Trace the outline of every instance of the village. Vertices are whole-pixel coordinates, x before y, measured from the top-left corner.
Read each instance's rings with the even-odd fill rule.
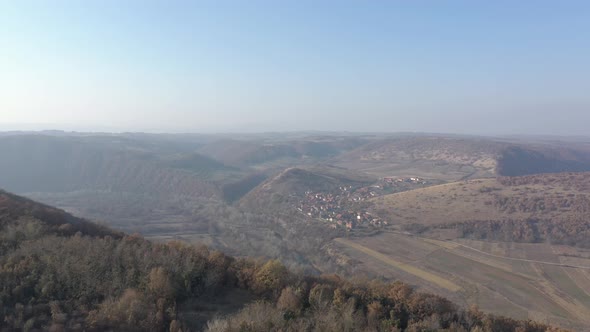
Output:
[[[416,187],[430,185],[430,182],[424,179],[416,177],[402,178],[386,177],[381,179],[376,183],[369,186],[358,188],[354,188],[351,186],[341,186],[334,192],[318,192],[306,191],[303,198],[297,205],[297,210],[312,219],[319,220],[326,223],[332,228],[344,228],[347,230],[351,230],[361,227],[383,227],[388,225],[388,221],[384,220],[373,214],[367,211],[365,205],[360,203],[376,197],[387,194],[412,189]]]

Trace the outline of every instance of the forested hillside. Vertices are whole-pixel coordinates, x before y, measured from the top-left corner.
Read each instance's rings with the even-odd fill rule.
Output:
[[[178,243],[154,244],[136,235],[123,235],[73,217],[63,212],[1,191],[0,196],[0,238],[0,312],[2,316],[0,331],[195,331],[204,329],[210,331],[425,331],[558,331],[542,324],[487,315],[474,308],[465,311],[441,297],[416,292],[405,284],[363,280],[350,282],[336,276],[308,277],[291,273],[279,261],[264,261],[245,258],[236,259],[203,247],[194,247]]]
[[[0,137],[0,153],[3,157],[0,166],[0,180],[6,189],[19,192],[69,192],[79,190],[105,190],[115,192],[167,194],[172,195],[207,196],[220,195],[219,190],[208,181],[212,172],[224,172],[222,165],[205,157],[194,154],[178,157],[174,150],[158,154],[159,149],[145,142],[137,141],[121,137],[61,137],[38,135],[19,135]]]
[[[587,148],[581,149],[573,149],[565,147],[542,147],[528,148],[521,146],[512,146],[503,150],[498,160],[498,175],[507,176],[519,176],[546,173],[573,172],[585,172],[590,171],[590,152]]]

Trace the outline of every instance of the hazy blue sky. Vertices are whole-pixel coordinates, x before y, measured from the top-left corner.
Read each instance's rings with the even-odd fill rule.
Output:
[[[468,133],[589,134],[590,117],[590,1],[317,1],[230,1],[7,1],[0,1],[0,127],[25,127],[97,129],[171,131],[260,131],[283,130],[426,131]]]

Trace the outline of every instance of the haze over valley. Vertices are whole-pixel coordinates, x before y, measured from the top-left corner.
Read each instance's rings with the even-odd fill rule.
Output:
[[[516,332],[590,331],[590,79],[590,4],[584,1],[489,1],[354,2],[344,1],[109,1],[0,1],[0,332],[22,331],[305,332],[377,331]]]
[[[585,140],[561,141],[462,136],[393,134],[333,134],[313,135],[300,133],[278,135],[106,134],[51,132],[13,132],[0,135],[0,152],[4,157],[0,167],[0,179],[5,189],[57,207],[75,215],[130,234],[137,233],[156,242],[180,241],[192,245],[203,244],[229,254],[280,259],[290,270],[311,275],[335,273],[347,277],[367,277],[403,281],[425,291],[441,295],[466,308],[476,305],[486,312],[556,324],[573,330],[587,326],[590,309],[588,282],[590,277],[589,230],[587,216],[590,206],[587,195],[590,170],[590,150]]]

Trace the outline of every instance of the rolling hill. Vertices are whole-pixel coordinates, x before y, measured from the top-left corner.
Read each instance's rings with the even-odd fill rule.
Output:
[[[581,172],[590,171],[590,149],[586,146],[564,147],[563,144],[557,146],[553,145],[536,146],[512,146],[503,150],[498,160],[498,175],[507,176],[520,176],[545,173],[576,172]]]
[[[223,201],[221,181],[242,178],[243,172],[191,151],[187,144],[180,142],[175,145],[167,138],[160,141],[153,139],[138,139],[133,136],[116,135],[78,135],[58,136],[34,134],[0,136],[0,182],[7,189],[65,209],[87,218],[107,221],[112,226],[129,231],[152,233],[166,227],[166,223],[188,225],[193,229],[207,229],[209,222],[197,219],[192,214],[192,207],[199,202],[214,200]]]
[[[498,175],[511,176],[527,175],[541,173],[590,171],[590,150],[573,145],[565,145],[515,142],[504,139],[446,136],[422,136],[403,137],[380,139],[333,158],[330,162],[338,166],[371,174],[380,177],[390,176],[405,177],[415,176],[451,182],[466,179],[493,177]]]
[[[200,148],[199,152],[221,162],[231,165],[250,165],[268,162],[284,158],[295,158],[299,157],[295,149],[291,146],[280,144],[266,144],[254,141],[220,140],[206,145]]]
[[[109,236],[117,238],[122,237],[122,233],[114,231],[108,228],[74,216],[60,209],[36,202],[26,198],[18,196],[0,189],[0,228],[6,229],[8,227],[15,226],[16,223],[36,223],[45,227],[44,232],[55,233],[63,235],[72,235],[80,232],[81,234],[95,236]],[[7,238],[4,238],[3,245],[6,245]]]
[[[4,192],[0,192],[0,309],[3,315],[0,331],[167,331],[174,332],[204,330],[212,332],[227,331],[314,331],[373,330],[379,328],[387,330],[402,330],[463,331],[478,329],[482,331],[509,331],[538,332],[559,330],[548,325],[527,320],[517,320],[485,314],[476,308],[464,309],[439,296],[418,292],[401,282],[385,283],[377,280],[353,283],[337,276],[307,277],[292,273],[279,262],[230,257],[203,247],[186,246],[178,242],[155,244],[136,235],[127,236],[73,217],[59,210]],[[85,225],[73,234],[66,230]]]
[[[281,209],[286,208],[284,204],[300,198],[308,191],[317,192],[332,192],[337,190],[341,187],[349,186],[354,188],[365,186],[375,181],[376,179],[366,175],[340,168],[328,166],[318,166],[305,168],[292,167],[278,173],[256,187],[241,199],[240,204],[251,208],[262,207],[273,209]]]
[[[64,192],[87,189],[135,192],[173,192],[183,195],[218,195],[217,189],[207,180],[211,178],[210,172],[217,168],[225,169],[216,162],[205,157],[189,154],[180,159],[175,151],[169,151],[167,155],[145,147],[146,142],[138,142],[121,137],[62,137],[39,135],[17,135],[0,137],[0,153],[3,157],[0,167],[0,180],[7,189],[20,193],[29,192]]]
[[[540,242],[545,241],[589,247],[590,224],[587,217],[590,213],[590,173],[561,173],[514,177],[506,177],[463,181],[379,197],[374,200],[376,213],[390,219],[393,224],[403,226],[416,225],[425,229],[450,230],[456,231],[458,236],[464,236],[507,241],[530,242]]]
[[[413,176],[451,181],[471,177],[485,177],[494,176],[499,152],[506,144],[485,139],[445,137],[417,136],[415,137],[404,137],[378,140],[336,157],[331,162],[335,165],[372,174],[379,177],[390,176],[408,177]]]
[[[0,179],[10,188],[84,217],[102,220],[125,232],[138,232],[160,243],[171,240],[207,244],[231,254],[281,259],[285,265],[310,275],[337,272],[350,276],[371,276],[391,281],[401,279],[423,290],[445,296],[464,306],[475,304],[488,311],[517,319],[554,320],[557,324],[577,330],[587,327],[587,273],[578,267],[587,265],[589,196],[590,186],[588,173],[565,173],[518,176],[497,176],[587,169],[587,152],[583,145],[451,136],[412,135],[396,136],[250,136],[219,140],[219,136],[49,134],[2,134],[0,143]],[[70,237],[83,228],[59,224],[52,228],[51,236]],[[40,234],[37,226],[15,232],[12,224],[9,234]],[[24,225],[38,225],[39,215],[26,217]],[[134,267],[148,276],[152,265]],[[347,229],[349,219],[360,220],[357,228]],[[153,250],[152,245],[142,241],[141,250]],[[101,242],[100,249],[109,253],[110,248]],[[37,211],[31,205],[18,211]],[[62,211],[42,214],[61,216]],[[201,315],[189,310],[182,315]],[[374,223],[376,217],[389,223]],[[251,299],[252,294],[237,296]]]
[[[225,164],[237,166],[263,166],[284,165],[288,166],[293,164],[315,162],[326,159],[365,144],[368,140],[364,138],[355,136],[349,137],[329,136],[315,137],[304,137],[294,140],[289,137],[285,139],[269,138],[250,138],[246,140],[224,139],[209,143],[199,148],[199,152]]]
[[[370,200],[372,212],[390,222],[389,226],[372,236],[353,236],[333,240],[326,248],[335,261],[350,274],[366,273],[370,275],[410,282],[425,290],[439,294],[466,305],[477,304],[480,308],[516,318],[546,319],[574,330],[588,330],[590,326],[590,251],[590,221],[590,173],[551,173],[514,177],[503,177],[465,180],[381,196]]]

